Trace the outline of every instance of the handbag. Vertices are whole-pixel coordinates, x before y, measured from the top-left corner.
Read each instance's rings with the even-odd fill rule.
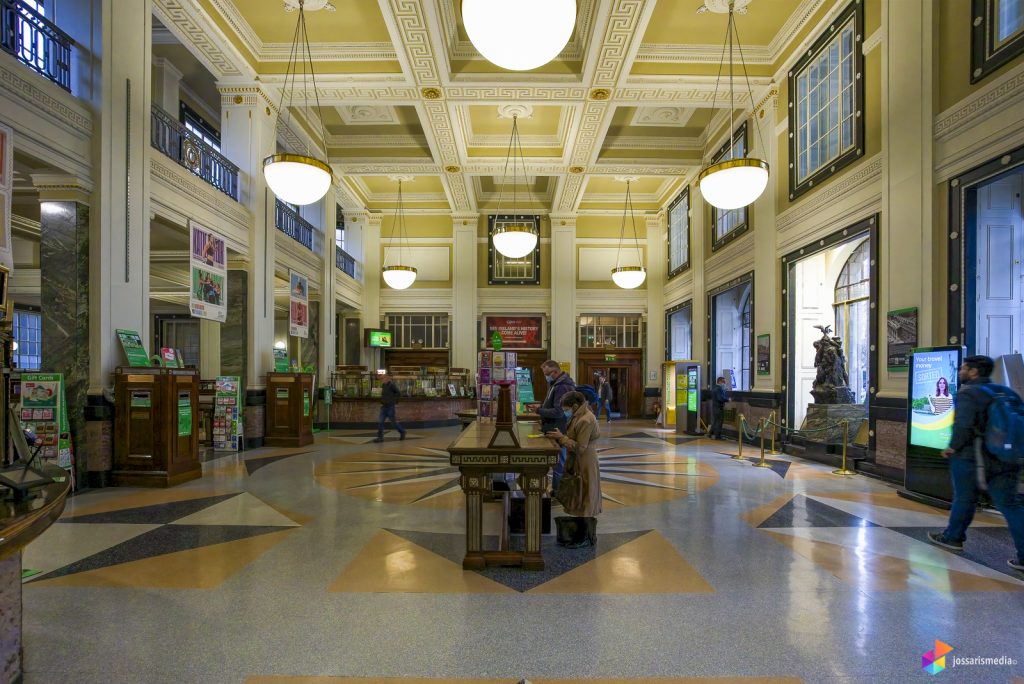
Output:
[[[553,498],[562,504],[563,508],[569,508],[575,503],[580,501],[582,497],[583,483],[581,476],[575,472],[575,454],[572,454],[567,460],[564,472],[559,483],[558,489],[554,494]],[[570,457],[572,460],[572,468],[570,468]]]

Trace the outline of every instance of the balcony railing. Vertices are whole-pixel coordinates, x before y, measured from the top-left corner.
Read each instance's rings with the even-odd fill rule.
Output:
[[[70,69],[71,65],[71,48],[74,43],[73,39],[34,9],[19,0],[0,0],[0,49],[10,54],[27,66],[67,91],[71,91]]]
[[[343,250],[340,246],[335,245],[336,263],[336,267],[354,279],[356,278],[357,261],[353,257]]]
[[[277,198],[275,209],[275,224],[278,229],[310,250],[316,252],[316,244],[314,240],[314,235],[319,232],[309,222],[304,219],[293,209]]]
[[[161,152],[214,187],[233,199],[238,200],[238,168],[212,147],[157,105],[152,103],[151,114],[151,146]]]

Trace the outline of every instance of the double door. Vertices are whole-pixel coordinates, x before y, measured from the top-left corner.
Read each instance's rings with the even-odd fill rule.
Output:
[[[580,376],[575,381],[579,384],[589,384],[597,388],[596,376],[600,375],[610,382],[612,393],[611,409],[623,419],[629,417],[636,418],[642,417],[643,387],[641,352],[608,354],[617,357],[614,361],[605,360],[605,353],[591,355],[581,350],[577,366],[581,369]]]

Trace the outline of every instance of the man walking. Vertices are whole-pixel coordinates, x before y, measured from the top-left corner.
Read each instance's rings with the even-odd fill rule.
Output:
[[[715,385],[712,390],[712,424],[707,435],[713,439],[720,440],[724,416],[724,409],[725,405],[729,400],[729,394],[726,388],[725,377],[718,377]]]
[[[396,407],[401,395],[399,388],[395,384],[390,374],[384,374],[382,377],[383,382],[382,386],[381,401],[378,424],[378,432],[377,437],[373,442],[384,442],[383,435],[386,420],[390,419],[395,428],[400,434],[400,440],[406,439],[406,431],[400,424],[397,419],[396,412]]]
[[[977,504],[979,486],[987,489],[994,505],[1004,516],[1016,548],[1016,557],[1008,560],[1008,565],[1017,571],[1024,571],[1024,505],[1017,491],[1022,467],[1016,463],[1007,463],[996,458],[985,450],[984,437],[994,393],[1003,389],[991,383],[990,377],[995,363],[989,356],[976,355],[965,358],[958,372],[960,383],[955,399],[955,415],[952,436],[949,447],[942,453],[949,461],[954,494],[948,527],[942,532],[931,532],[927,535],[933,543],[955,551],[962,551],[967,529],[971,524]]]
[[[566,433],[568,418],[563,414],[562,400],[566,394],[576,390],[575,383],[569,374],[562,371],[558,361],[548,360],[542,363],[541,369],[549,386],[549,390],[541,406],[537,411],[542,420],[540,432],[545,433],[558,429],[562,434]],[[558,462],[553,469],[552,482],[552,490],[557,491],[564,468],[566,456],[566,450],[563,446],[560,451]]]
[[[602,376],[599,376],[598,385],[598,398],[596,416],[599,420],[602,408],[603,408],[606,414],[607,423],[611,423],[611,403],[613,396],[612,388],[609,381]]]

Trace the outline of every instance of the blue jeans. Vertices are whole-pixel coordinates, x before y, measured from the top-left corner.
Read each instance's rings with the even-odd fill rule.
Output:
[[[566,447],[561,447],[559,453],[557,463],[553,466],[552,473],[552,491],[557,492],[560,481],[564,471],[567,452]]]
[[[399,423],[396,416],[396,409],[395,405],[387,406],[382,405],[380,408],[378,424],[378,439],[382,439],[386,420],[390,419],[396,430],[403,436],[405,435],[405,429]]]
[[[966,531],[974,517],[978,495],[976,465],[973,458],[951,457],[949,462],[954,494],[948,527],[943,534],[946,539],[962,543],[966,538]],[[1019,468],[990,466],[988,470],[988,491],[994,505],[1004,516],[1016,547],[1018,560],[1024,560],[1024,505],[1017,491],[1020,474]]]
[[[612,414],[611,416],[610,400],[605,400],[601,401],[596,404],[597,408],[595,412],[595,415],[599,420],[600,418],[602,407],[605,411],[607,420],[611,420]]]

